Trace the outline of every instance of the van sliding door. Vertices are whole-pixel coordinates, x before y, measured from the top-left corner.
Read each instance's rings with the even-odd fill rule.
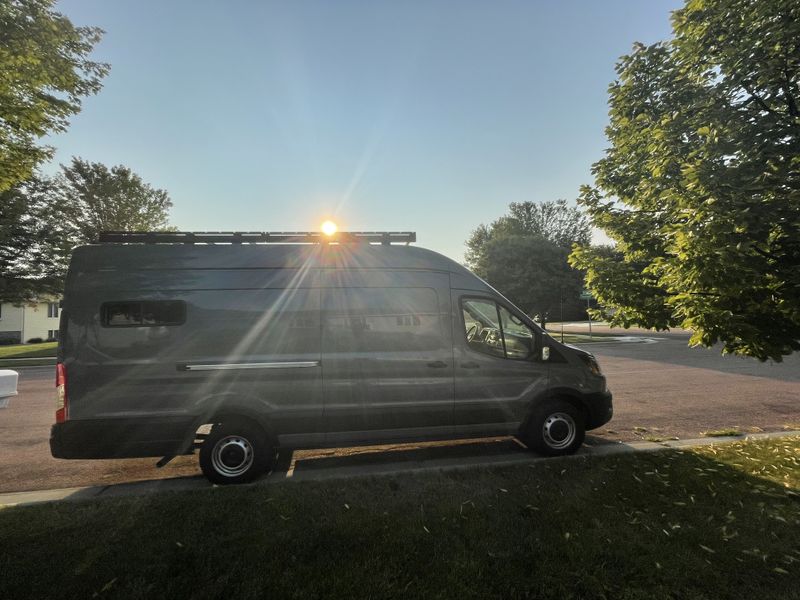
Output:
[[[322,362],[323,366],[324,410],[328,442],[368,439],[393,439],[431,437],[450,431],[453,417],[453,371],[448,312],[449,290],[444,298],[441,290],[428,287],[345,287],[323,290]]]

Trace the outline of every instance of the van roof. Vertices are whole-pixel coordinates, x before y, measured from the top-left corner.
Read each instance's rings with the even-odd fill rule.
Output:
[[[187,244],[106,244],[80,246],[73,251],[71,270],[80,272],[97,271],[129,271],[171,269],[288,269],[313,268],[366,269],[386,268],[393,269],[435,270],[474,276],[468,269],[451,259],[431,250],[414,246],[380,245],[362,243],[352,244]]]

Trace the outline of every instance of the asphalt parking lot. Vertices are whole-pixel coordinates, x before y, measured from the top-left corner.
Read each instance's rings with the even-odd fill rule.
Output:
[[[685,334],[628,334],[626,341],[603,341],[586,345],[598,358],[614,393],[615,417],[609,424],[587,436],[587,444],[662,438],[698,438],[706,431],[737,426],[743,432],[800,429],[800,356],[789,357],[781,364],[762,363],[749,359],[720,355],[717,350],[689,349]],[[173,477],[195,476],[199,474],[195,456],[178,457],[163,469],[155,469],[156,459],[77,461],[56,460],[50,456],[48,439],[54,412],[53,367],[20,368],[19,396],[12,399],[10,407],[0,410],[0,492],[21,491],[109,484]],[[457,457],[512,455],[525,451],[508,439],[352,448],[284,453],[277,467],[284,470],[310,469]]]

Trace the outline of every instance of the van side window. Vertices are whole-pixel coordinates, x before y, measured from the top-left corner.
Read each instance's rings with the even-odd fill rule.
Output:
[[[534,334],[532,330],[504,307],[490,300],[464,299],[462,305],[466,340],[469,347],[476,351],[502,358],[523,360],[531,358],[534,354]]]
[[[494,356],[505,358],[505,354],[499,316],[496,303],[491,301],[472,299],[462,301],[466,340],[471,349]]]
[[[101,309],[101,317],[103,326],[110,327],[127,327],[150,326],[179,325],[185,322],[186,309],[185,302],[181,301],[128,301],[105,303]]]
[[[503,306],[499,306],[499,310],[502,330],[507,358],[524,360],[530,358],[534,355],[534,334],[532,330]]]

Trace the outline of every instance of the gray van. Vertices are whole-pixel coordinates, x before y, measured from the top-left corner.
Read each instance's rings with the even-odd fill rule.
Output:
[[[61,316],[56,377],[58,404],[50,442],[54,458],[163,457],[159,463],[198,450],[201,470],[213,483],[245,483],[270,469],[279,448],[312,448],[503,435],[514,435],[541,454],[558,455],[574,452],[583,442],[585,431],[603,425],[612,417],[612,395],[593,355],[556,341],[492,287],[458,263],[432,251],[408,245],[416,236],[406,233],[279,234],[111,233],[101,236],[100,243],[76,248],[71,260]]]

